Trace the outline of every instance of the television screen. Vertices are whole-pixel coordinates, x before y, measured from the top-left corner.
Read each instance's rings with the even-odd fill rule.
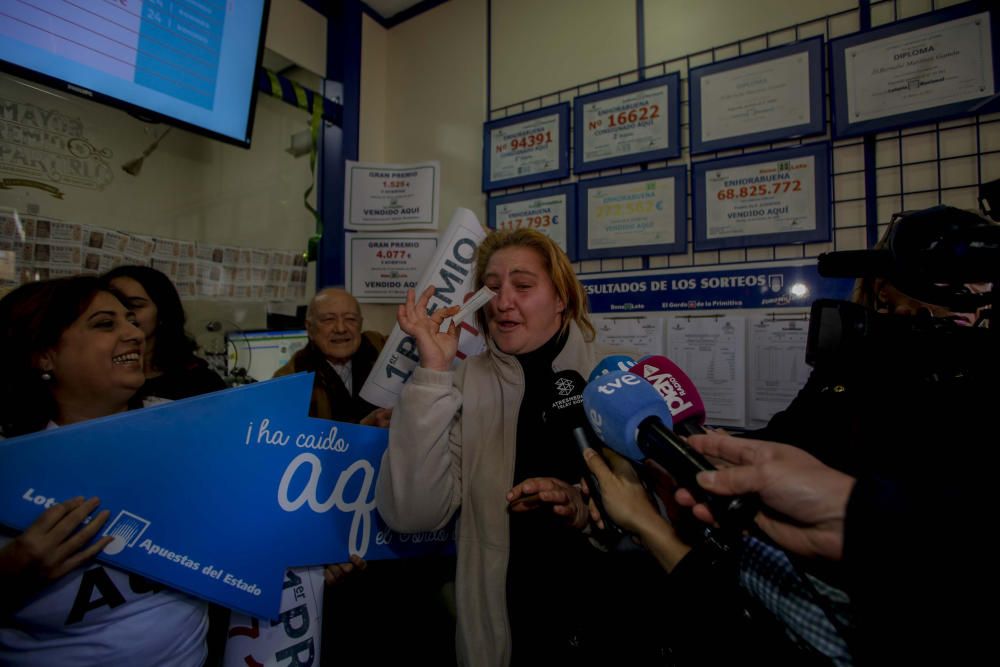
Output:
[[[0,67],[25,78],[126,109],[141,116],[162,120],[248,148],[252,125],[256,70],[261,56],[268,0],[0,0]]]

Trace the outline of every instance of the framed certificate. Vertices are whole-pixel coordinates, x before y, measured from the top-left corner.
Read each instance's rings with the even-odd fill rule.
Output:
[[[568,147],[569,103],[563,103],[485,123],[483,141],[483,191],[487,191],[530,183],[567,177],[569,173]]]
[[[696,251],[766,245],[827,241],[830,237],[830,148],[828,143],[824,143],[695,163],[692,170],[694,247]]]
[[[574,102],[574,171],[580,173],[677,157],[681,154],[679,100],[680,75],[676,73],[578,97]]]
[[[571,260],[575,262],[576,248],[576,219],[575,215],[576,195],[576,185],[569,185],[553,187],[490,198],[488,204],[488,226],[492,229],[516,229],[524,227],[536,229],[553,239],[567,254]]]
[[[577,207],[579,219],[577,260],[686,252],[687,239],[687,195],[686,166],[665,168],[604,178],[579,181],[577,185]]]
[[[834,137],[841,138],[994,111],[999,107],[996,97],[1000,84],[997,69],[998,20],[996,11],[984,9],[979,3],[970,3],[920,16],[831,41],[830,46],[833,93]]]
[[[807,40],[692,69],[690,73],[689,91],[691,103],[690,144],[692,154],[709,152],[823,133],[826,119],[824,99],[823,38],[819,36]]]

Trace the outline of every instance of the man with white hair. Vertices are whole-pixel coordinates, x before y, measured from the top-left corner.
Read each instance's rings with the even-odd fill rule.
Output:
[[[308,307],[305,320],[309,342],[306,347],[296,353],[289,362],[275,373],[275,377],[306,371],[315,373],[315,377],[309,415],[318,418],[383,427],[388,427],[391,410],[379,408],[362,399],[359,394],[384,344],[385,336],[373,331],[362,332],[363,320],[358,302],[351,294],[341,288],[324,288],[316,293]]]

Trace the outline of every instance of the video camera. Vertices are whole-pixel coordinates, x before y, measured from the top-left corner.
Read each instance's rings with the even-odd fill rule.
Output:
[[[938,206],[908,214],[890,224],[885,240],[876,249],[827,253],[818,257],[818,273],[827,277],[884,278],[910,297],[958,312],[978,312],[981,322],[988,321],[997,308],[1000,288],[1000,226],[973,213],[946,206]],[[901,358],[912,354],[932,355],[943,362],[958,363],[996,358],[1000,349],[1000,321],[989,328],[961,326],[951,319],[925,316],[899,317],[875,312],[855,303],[821,300],[814,304],[811,317],[806,360],[812,365],[825,359],[872,358]],[[975,284],[983,286],[983,292],[972,291],[969,286]]]

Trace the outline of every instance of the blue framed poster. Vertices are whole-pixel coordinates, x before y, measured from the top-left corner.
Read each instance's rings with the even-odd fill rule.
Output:
[[[483,133],[483,192],[519,185],[562,178],[569,175],[569,103],[563,103],[485,123]]]
[[[691,69],[689,87],[691,106],[690,138],[691,154],[697,154],[824,133],[826,119],[824,98],[823,37],[818,37]]]
[[[678,157],[681,153],[679,99],[680,76],[677,72],[579,97],[574,101],[574,171],[578,173]]]
[[[533,228],[552,238],[567,254],[571,261],[575,261],[576,249],[576,186],[572,184],[564,185],[490,198],[488,202],[488,226],[492,229],[516,229],[524,227]]]
[[[692,170],[694,247],[697,251],[767,245],[828,241],[830,236],[830,145],[825,143],[815,144],[695,163]]]
[[[604,178],[583,180],[577,183],[578,237],[577,258],[581,260],[642,255],[667,254],[685,252],[687,248],[687,182],[685,165],[662,169],[637,172]]]
[[[996,43],[999,36],[997,12],[977,3],[968,3],[830,41],[830,49],[835,139],[996,111],[1000,106],[996,97],[1000,84]]]

